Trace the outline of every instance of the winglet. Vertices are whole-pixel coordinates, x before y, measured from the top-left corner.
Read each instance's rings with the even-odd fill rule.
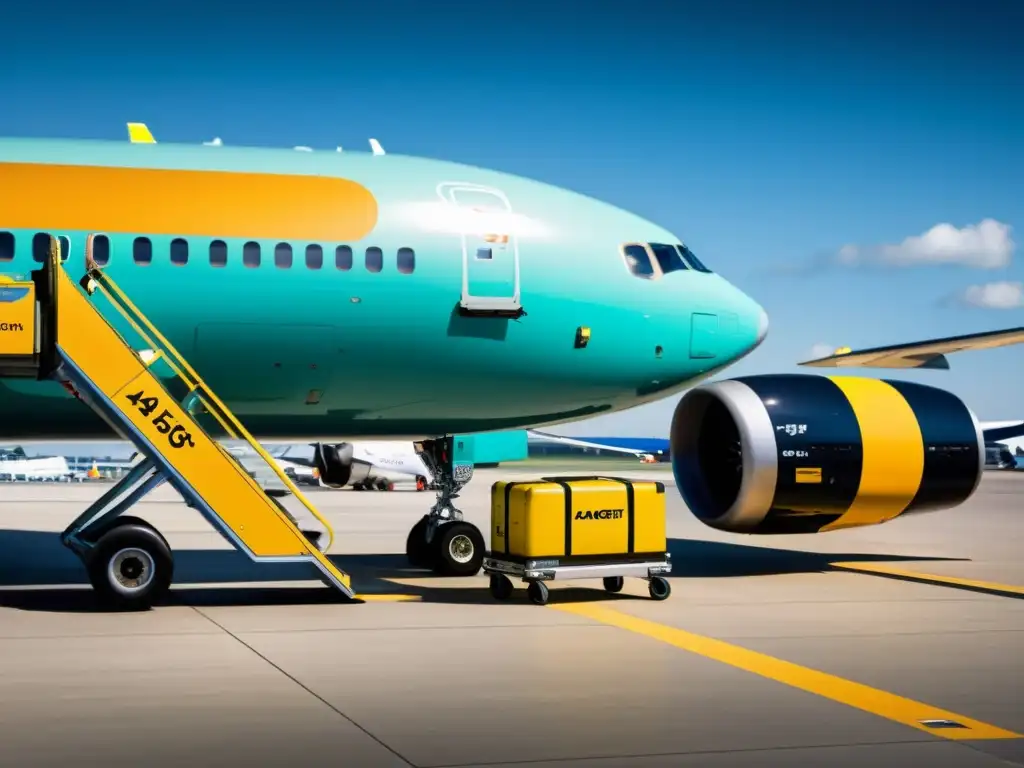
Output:
[[[131,143],[150,144],[155,144],[156,141],[151,132],[145,123],[133,123],[129,122],[127,127]]]

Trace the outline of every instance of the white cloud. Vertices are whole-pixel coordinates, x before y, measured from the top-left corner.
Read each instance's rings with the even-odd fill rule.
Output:
[[[960,295],[961,302],[970,306],[994,309],[1007,309],[1024,308],[1024,283],[1003,281],[970,286]]]
[[[958,228],[948,223],[939,223],[921,235],[908,237],[898,244],[888,244],[866,248],[852,244],[844,245],[835,256],[835,261],[842,265],[851,266],[867,263],[879,263],[894,266],[907,266],[927,264],[955,264],[972,267],[990,269],[1008,266],[1016,245],[1010,236],[1012,227],[987,217],[977,224]]]
[[[834,346],[820,341],[812,346],[809,353],[809,359],[817,359],[833,355],[835,348]]]

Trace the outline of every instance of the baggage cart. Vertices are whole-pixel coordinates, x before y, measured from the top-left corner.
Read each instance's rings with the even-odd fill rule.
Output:
[[[657,601],[667,599],[672,591],[666,576],[672,571],[667,545],[664,483],[653,481],[636,481],[615,477],[589,476],[585,477],[549,477],[527,481],[497,481],[492,487],[490,548],[483,561],[483,569],[490,577],[490,592],[495,599],[506,600],[514,592],[513,577],[527,583],[528,598],[537,605],[545,605],[549,595],[547,581],[601,578],[608,593],[621,592],[626,576],[648,580],[650,596]]]

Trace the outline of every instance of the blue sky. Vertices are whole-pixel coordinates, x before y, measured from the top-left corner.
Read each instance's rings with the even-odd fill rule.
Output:
[[[864,2],[608,2],[422,3],[382,0],[372,3],[304,3],[298,0],[285,6],[186,3],[113,6],[38,2],[0,11],[4,43],[0,57],[0,135],[124,138],[126,120],[146,121],[162,141],[200,142],[218,136],[230,144],[365,148],[373,135],[392,151],[480,164],[568,187],[634,211],[677,232],[710,266],[756,297],[771,314],[771,332],[763,347],[726,375],[794,371],[816,344],[867,346],[1024,325],[1024,308],[984,309],[961,299],[969,286],[1009,283],[995,292],[973,291],[973,302],[1013,304],[1024,276],[1016,240],[1024,223],[1024,4],[1008,2],[932,3]],[[1024,417],[1024,405],[1012,396],[1024,371],[1020,347],[953,356],[951,372],[897,373],[898,377],[944,386],[964,398],[983,419]],[[562,429],[566,434],[666,435],[676,399]],[[903,243],[943,223],[953,228],[922,244]],[[836,262],[843,246],[859,257],[853,266]],[[967,229],[989,219],[987,239]]]

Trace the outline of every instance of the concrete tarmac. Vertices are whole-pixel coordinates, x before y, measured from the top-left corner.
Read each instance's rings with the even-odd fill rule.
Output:
[[[168,604],[142,614],[98,613],[77,558],[59,544],[57,533],[106,488],[102,485],[0,485],[0,766],[155,764],[185,765],[394,766],[738,766],[993,766],[1024,765],[1024,675],[1019,658],[1024,631],[1024,503],[1024,473],[989,472],[966,506],[875,527],[814,536],[746,537],[716,533],[690,516],[665,471],[638,469],[631,476],[666,481],[673,566],[671,598],[652,602],[642,581],[629,581],[617,597],[588,582],[553,583],[548,607],[533,606],[519,587],[509,603],[495,603],[483,578],[439,579],[407,567],[402,554],[407,531],[432,503],[432,493],[319,491],[310,495],[338,534],[330,554],[352,577],[365,603],[341,603],[303,569],[253,566],[165,487],[134,510],[162,531],[176,552],[176,587]],[[522,471],[480,469],[459,500],[468,518],[488,532],[490,483]]]

